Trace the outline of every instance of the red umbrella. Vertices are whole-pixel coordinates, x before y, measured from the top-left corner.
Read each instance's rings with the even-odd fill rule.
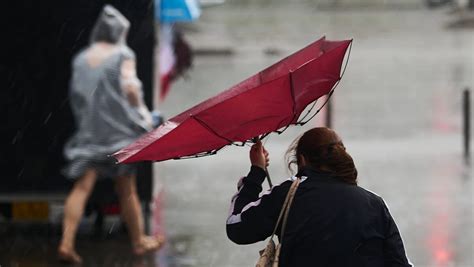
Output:
[[[153,161],[161,161],[186,157],[212,154],[227,145],[248,141],[255,137],[263,136],[291,125],[306,123],[297,121],[304,109],[310,104],[322,96],[331,93],[341,78],[341,68],[346,51],[353,40],[333,41],[327,41],[324,37],[315,42],[225,91],[172,118],[156,129],[140,138],[135,142],[114,154],[119,162],[126,163],[148,160]]]

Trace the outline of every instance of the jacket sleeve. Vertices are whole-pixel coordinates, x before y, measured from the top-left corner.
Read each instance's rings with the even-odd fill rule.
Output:
[[[259,196],[262,190],[262,184],[266,175],[264,170],[253,165],[248,175],[240,180],[238,186],[238,191],[232,199],[229,218],[228,216],[226,227],[228,238],[238,244],[248,244],[257,242],[265,239],[272,234],[274,228],[286,194],[289,189],[289,184],[285,183],[275,186],[270,190]]]
[[[409,261],[406,254],[401,236],[398,229],[396,224],[387,207],[384,202],[384,212],[386,224],[386,233],[384,243],[384,258],[385,266],[395,267],[406,267],[413,266]]]

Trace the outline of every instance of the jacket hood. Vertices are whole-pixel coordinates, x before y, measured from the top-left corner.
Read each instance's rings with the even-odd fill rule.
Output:
[[[110,5],[105,5],[96,22],[90,36],[90,43],[101,42],[106,42],[114,44],[118,44],[125,43],[130,23],[117,9]]]

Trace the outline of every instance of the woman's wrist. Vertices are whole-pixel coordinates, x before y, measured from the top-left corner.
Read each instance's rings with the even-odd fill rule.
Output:
[[[251,169],[253,167],[258,168],[264,171],[265,171],[265,167],[261,165],[257,164],[251,164]]]
[[[247,180],[253,181],[253,182],[261,184],[264,180],[266,176],[266,171],[262,168],[258,166],[254,165],[252,165],[250,169],[250,171],[247,176],[246,175]]]

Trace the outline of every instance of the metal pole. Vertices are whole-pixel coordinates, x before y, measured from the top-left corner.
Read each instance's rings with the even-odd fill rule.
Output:
[[[332,128],[332,103],[331,99],[329,99],[326,105],[326,119],[325,123],[327,128]],[[326,96],[329,97],[331,96]]]
[[[143,207],[144,215],[143,213],[144,219],[144,230],[146,234],[151,234],[151,224],[150,226],[151,214],[150,203],[149,201],[145,201],[147,202],[143,203]]]
[[[467,88],[463,91],[463,138],[464,156],[467,163],[469,163],[470,157],[470,143],[471,127],[470,123],[471,119],[470,100],[470,90],[471,89]]]

